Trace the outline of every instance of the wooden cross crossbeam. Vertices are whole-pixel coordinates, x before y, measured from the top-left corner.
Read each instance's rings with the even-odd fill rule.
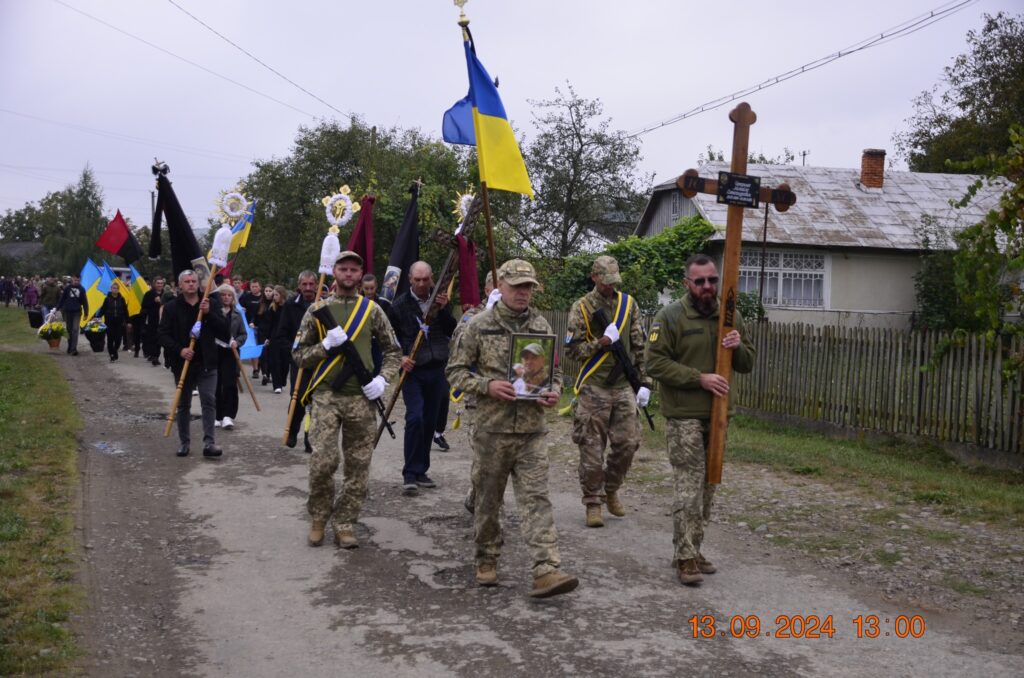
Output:
[[[722,172],[717,179],[700,178],[696,170],[690,169],[677,179],[677,185],[686,197],[693,198],[698,192],[717,195],[719,203],[728,204],[725,246],[721,276],[721,306],[719,316],[718,335],[720,339],[736,327],[736,311],[738,295],[738,274],[742,237],[742,223],[745,208],[757,208],[761,202],[773,204],[778,212],[783,212],[796,202],[796,196],[784,182],[775,188],[761,187],[759,178],[746,176],[750,126],[756,122],[756,115],[745,101],[729,112],[729,118],[734,124],[734,132],[730,172]],[[713,401],[707,457],[707,479],[709,483],[720,484],[728,419],[729,397],[715,397]],[[731,382],[733,349],[725,349],[719,340],[716,354],[716,373]]]

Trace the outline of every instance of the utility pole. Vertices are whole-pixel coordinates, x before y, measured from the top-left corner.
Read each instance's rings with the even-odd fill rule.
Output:
[[[799,154],[801,156],[802,160],[802,166],[806,166],[806,156],[810,154],[810,150],[803,150],[805,151],[800,151]]]

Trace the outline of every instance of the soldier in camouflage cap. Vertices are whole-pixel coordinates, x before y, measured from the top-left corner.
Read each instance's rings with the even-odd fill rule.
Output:
[[[508,379],[508,364],[513,334],[551,334],[550,324],[528,304],[538,283],[532,265],[522,260],[512,260],[502,265],[498,272],[501,301],[471,319],[457,339],[446,370],[447,379],[455,387],[478,398],[473,445],[474,452],[472,472],[477,490],[474,518],[476,575],[479,586],[497,585],[496,566],[503,540],[499,515],[506,486],[510,475],[522,520],[522,531],[532,556],[534,581],[530,596],[540,598],[571,592],[578,584],[578,579],[560,571],[560,558],[548,489],[548,454],[543,441],[546,426],[543,408],[552,408],[558,403],[562,377],[557,369],[553,375],[553,388],[538,399],[527,400],[517,399],[512,383]]]
[[[713,397],[729,397],[729,381],[715,373],[717,344],[732,350],[732,369],[738,373],[749,373],[753,368],[755,354],[741,317],[736,312],[736,328],[721,338],[717,337],[719,306],[717,291],[718,275],[714,262],[705,255],[694,255],[687,261],[684,282],[688,290],[686,296],[660,310],[652,323],[646,353],[649,374],[659,382],[663,413],[666,418],[666,441],[675,481],[675,500],[673,508],[674,536],[674,557],[680,582],[685,585],[698,585],[703,579],[703,574],[715,573],[716,567],[701,554],[704,530],[709,520],[715,486],[706,482],[706,450]]]
[[[355,549],[358,545],[354,530],[367,489],[370,462],[374,446],[377,424],[376,412],[370,400],[381,398],[388,383],[396,376],[400,363],[400,351],[391,326],[383,310],[373,302],[358,295],[356,291],[362,276],[362,258],[352,251],[342,251],[334,264],[335,291],[324,301],[313,304],[303,316],[292,355],[297,365],[312,372],[309,389],[311,420],[309,435],[312,451],[309,462],[309,495],[307,507],[312,519],[308,540],[311,546],[321,546],[326,525],[333,515],[336,546]],[[352,374],[340,385],[335,385],[335,377],[344,370],[344,360],[329,361],[329,351],[347,341],[352,342],[367,369],[372,371],[371,340],[376,340],[384,355],[380,375],[363,387]],[[339,326],[326,332],[311,312],[325,306],[329,309]],[[335,499],[334,475],[340,463],[340,453],[344,454],[344,477],[341,496]]]
[[[640,444],[641,434],[637,407],[646,405],[650,396],[650,385],[645,374],[643,355],[645,340],[640,323],[640,311],[631,297],[617,289],[622,282],[617,261],[609,256],[598,256],[593,265],[591,277],[595,288],[571,306],[567,322],[566,351],[569,356],[580,362],[582,367],[573,387],[577,394],[572,437],[580,449],[579,479],[588,527],[603,527],[602,504],[606,502],[611,515],[622,517],[626,511],[617,495]],[[608,349],[616,341],[620,341],[645,385],[635,394],[623,370]],[[602,310],[607,326],[597,326],[592,316]],[[610,448],[606,460],[604,453],[606,445]]]

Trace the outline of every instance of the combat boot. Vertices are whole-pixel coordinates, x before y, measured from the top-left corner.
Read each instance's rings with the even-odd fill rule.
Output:
[[[678,569],[678,575],[680,583],[689,586],[695,586],[699,584],[704,580],[699,570],[695,559],[687,559],[679,562]]]
[[[476,566],[476,579],[479,586],[484,587],[490,587],[497,586],[498,583],[496,567],[495,563],[490,563],[485,562]]]
[[[625,509],[618,497],[616,492],[607,492],[606,501],[609,513],[617,517],[623,517],[625,514]]]
[[[556,570],[534,579],[533,587],[529,595],[534,598],[545,598],[571,592],[578,586],[578,579],[575,577]]]
[[[588,504],[586,507],[586,526],[595,528],[604,526],[602,515],[601,504]]]
[[[714,574],[717,570],[716,566],[711,562],[706,559],[702,555],[698,553],[696,560],[697,567],[700,572],[704,574]]]
[[[351,549],[358,548],[359,545],[353,529],[350,525],[338,526],[335,530],[335,543],[338,548],[347,549]]]
[[[313,520],[311,525],[308,537],[308,542],[311,547],[318,547],[322,545],[324,537],[325,527],[326,521]]]

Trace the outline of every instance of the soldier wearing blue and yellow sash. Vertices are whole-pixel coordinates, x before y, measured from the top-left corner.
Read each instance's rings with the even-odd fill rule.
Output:
[[[357,294],[357,288],[362,276],[362,258],[354,252],[342,251],[337,258],[333,270],[336,283],[336,291],[325,300],[311,306],[301,321],[293,357],[298,366],[311,371],[309,386],[302,397],[311,409],[310,442],[313,448],[309,464],[309,496],[307,505],[312,521],[308,539],[311,546],[318,546],[322,543],[327,522],[333,518],[336,545],[345,549],[358,546],[354,529],[367,489],[369,469],[377,427],[376,413],[371,403],[382,396],[389,380],[393,380],[400,366],[400,351],[391,326],[383,310],[372,301]],[[345,358],[333,349],[349,341],[354,345],[365,367],[372,371],[371,342],[374,338],[383,351],[381,374],[363,387],[345,365]],[[339,326],[326,332],[311,312],[326,305]],[[334,474],[340,464],[340,454],[344,454],[344,477],[341,495],[335,500]],[[351,375],[340,384],[338,377],[345,374]]]
[[[595,288],[572,305],[567,322],[566,355],[583,363],[574,383],[577,400],[575,408],[572,439],[580,449],[579,478],[588,527],[603,527],[601,503],[607,503],[609,512],[618,517],[626,515],[618,493],[640,444],[640,426],[637,407],[646,405],[650,395],[650,383],[644,370],[644,337],[640,322],[640,312],[633,298],[617,289],[622,282],[617,261],[609,256],[598,256],[593,265],[591,277]],[[635,394],[622,368],[607,348],[616,341],[620,341],[640,376],[643,387]],[[594,314],[600,310],[608,326],[595,326]],[[606,445],[610,448],[606,460],[604,453]]]

